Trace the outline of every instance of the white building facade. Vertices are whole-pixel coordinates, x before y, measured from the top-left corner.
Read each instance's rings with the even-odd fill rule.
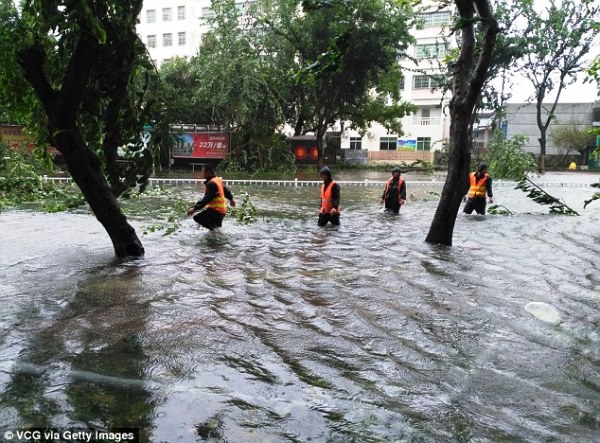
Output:
[[[417,106],[417,112],[402,119],[404,134],[390,134],[380,125],[374,124],[363,138],[357,131],[345,131],[342,135],[342,149],[365,149],[369,151],[369,159],[377,161],[412,160],[433,160],[433,150],[441,150],[449,136],[450,118],[445,111],[447,104],[441,89],[436,89],[441,71],[441,64],[448,50],[444,35],[452,21],[453,12],[449,9],[438,10],[439,5],[432,2],[424,2],[424,10],[418,15],[423,28],[412,31],[417,43],[408,49],[408,53],[413,59],[407,58],[401,61],[405,82],[400,86],[403,98]]]
[[[143,42],[146,46],[151,59],[158,68],[164,63],[176,57],[182,57],[189,58],[197,54],[201,41],[202,35],[206,28],[206,20],[212,13],[210,0],[177,0],[173,2],[168,2],[164,0],[144,0],[137,27],[137,32]]]
[[[418,159],[431,161],[432,151],[441,149],[449,133],[449,116],[444,113],[445,106],[441,90],[433,90],[436,85],[436,77],[440,72],[440,64],[447,52],[443,36],[444,29],[448,27],[452,20],[452,12],[448,10],[439,11],[437,2],[424,1],[425,7],[430,6],[431,12],[424,12],[420,14],[422,29],[413,30],[417,43],[409,49],[408,54],[416,60],[404,59],[401,63],[405,69],[403,85],[399,85],[404,99],[416,105],[419,109],[416,113],[403,119],[404,134],[392,134],[376,122],[363,136],[356,131],[346,129],[341,134],[341,149],[367,150],[373,160],[387,160]],[[197,54],[204,33],[208,30],[207,19],[213,15],[210,0],[177,0],[173,3],[162,0],[145,0],[139,19],[137,30],[139,36],[146,45],[151,58],[157,67],[175,57],[184,57],[188,58]],[[248,10],[251,0],[235,3],[240,11]],[[400,153],[421,153],[421,155],[406,156]]]

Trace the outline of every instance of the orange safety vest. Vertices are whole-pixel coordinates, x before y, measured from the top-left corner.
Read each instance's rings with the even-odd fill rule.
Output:
[[[400,176],[399,178],[397,191],[398,193],[398,200],[400,200],[401,196],[400,192],[402,187],[403,182],[404,184],[404,179]],[[392,177],[388,179],[386,183],[386,187],[384,193],[384,198],[387,194],[388,190],[390,187],[394,177]]]
[[[226,214],[226,208],[225,197],[224,192],[223,181],[221,177],[214,177],[208,182],[214,182],[217,186],[217,196],[206,205],[205,208],[209,208],[217,211],[222,214]],[[206,192],[206,185],[205,187],[205,194]]]
[[[333,200],[332,191],[334,184],[335,186],[335,181],[332,180],[327,189],[323,189],[325,188],[324,182],[321,186],[321,204],[320,213],[330,213],[331,209],[333,209]]]
[[[470,198],[477,197],[485,197],[487,192],[486,188],[486,184],[489,174],[485,173],[483,177],[479,179],[479,181],[476,180],[476,173],[474,172],[470,174],[470,185],[469,194],[468,194]]]

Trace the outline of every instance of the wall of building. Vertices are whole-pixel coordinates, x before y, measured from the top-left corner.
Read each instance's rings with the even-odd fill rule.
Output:
[[[537,125],[537,116],[535,103],[515,103],[506,105],[507,137],[510,138],[518,134],[525,136],[527,139],[524,150],[537,154],[541,151],[538,139],[541,134]],[[590,103],[559,103],[556,108],[555,113],[555,118],[551,123],[548,130],[547,148],[546,153],[549,155],[561,154],[558,150],[552,143],[550,135],[553,128],[557,128],[561,125],[571,125],[574,123],[580,125],[582,129],[591,128],[593,121],[593,108],[599,106],[600,102]],[[547,118],[549,105],[548,104],[543,112],[543,122]]]
[[[201,16],[203,4],[210,6],[210,0],[177,0],[173,2],[166,2],[162,0],[145,0],[136,30],[142,41],[146,46],[151,58],[158,67],[166,61],[176,57],[183,57],[188,58],[198,53],[201,36]]]

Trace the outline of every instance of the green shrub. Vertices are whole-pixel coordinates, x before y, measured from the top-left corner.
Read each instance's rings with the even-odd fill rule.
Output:
[[[488,168],[491,174],[495,178],[502,178],[518,180],[528,173],[537,170],[537,165],[533,155],[524,151],[523,148],[527,137],[520,135],[516,135],[508,140],[502,140],[499,136],[495,136],[488,144],[488,150],[484,157],[484,161],[488,164]]]
[[[47,174],[52,169],[52,165],[42,150],[35,150],[31,151],[24,148],[16,149],[0,144],[0,207],[15,206],[25,202],[37,201],[41,203],[43,209],[52,212],[68,209],[83,204],[83,199],[80,194],[75,197],[61,186],[43,179],[42,174]]]

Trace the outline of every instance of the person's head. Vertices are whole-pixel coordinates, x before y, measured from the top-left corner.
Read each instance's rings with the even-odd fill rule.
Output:
[[[213,165],[209,164],[206,164],[203,169],[205,179],[210,179],[214,177],[215,177],[215,171]]]
[[[399,177],[401,175],[401,171],[400,167],[396,166],[394,166],[391,171],[393,176],[395,177]]]
[[[320,175],[321,177],[324,181],[332,178],[332,174],[330,169],[326,166],[324,166],[320,171]]]
[[[477,173],[482,174],[486,172],[487,172],[488,167],[486,163],[482,162],[477,166]]]

